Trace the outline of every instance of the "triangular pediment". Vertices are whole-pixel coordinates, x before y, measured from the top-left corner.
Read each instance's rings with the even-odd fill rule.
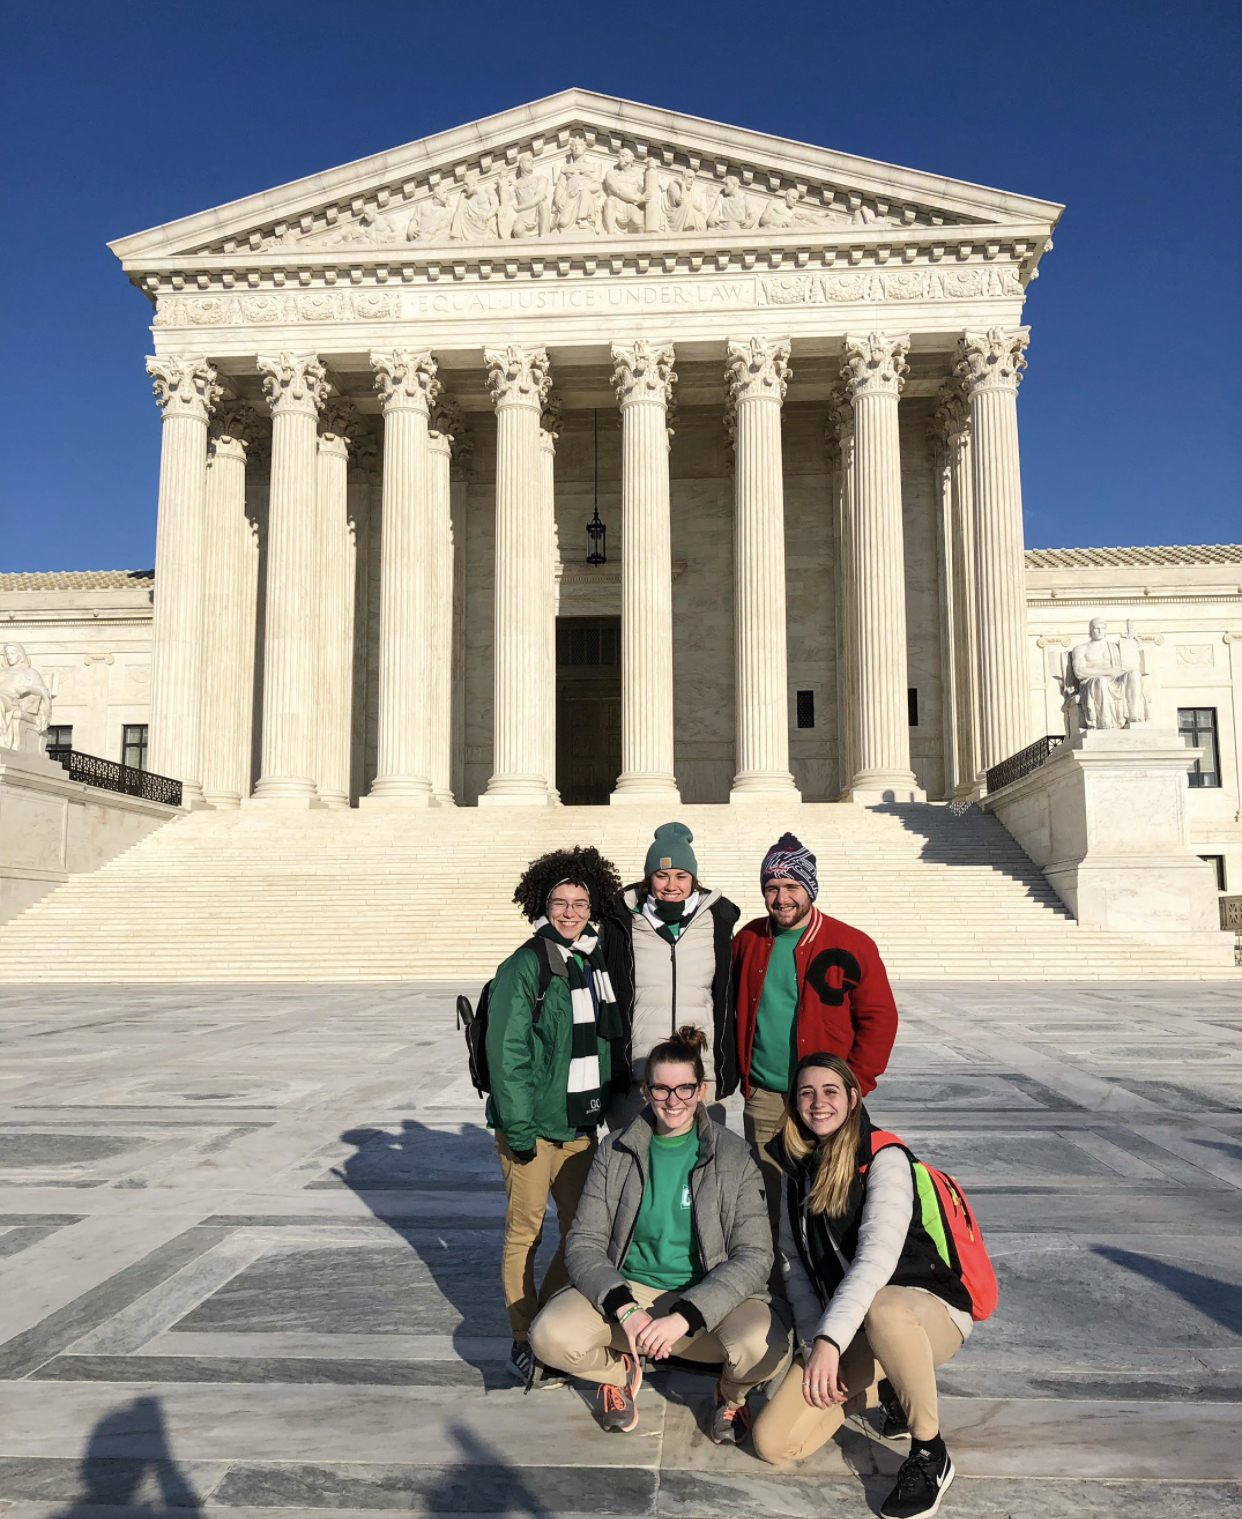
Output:
[[[516,251],[523,245],[564,246],[586,242],[706,243],[781,237],[810,241],[915,229],[1019,226],[1050,231],[1062,208],[1056,204],[574,89],[112,243],[130,272],[187,259],[208,261],[273,257],[310,264],[399,250],[404,257]]]

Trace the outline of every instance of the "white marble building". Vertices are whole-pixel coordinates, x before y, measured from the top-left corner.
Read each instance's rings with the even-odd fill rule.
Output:
[[[1218,786],[1191,796],[1195,834],[1226,855],[1238,848],[1239,550],[1140,550],[1023,552],[1016,399],[1029,337],[1022,310],[1060,206],[574,90],[119,241],[113,251],[154,304],[152,375],[165,422],[148,707],[140,633],[148,584],[57,590],[42,577],[6,577],[0,610],[44,664],[67,670],[52,721],[74,724],[74,745],[119,758],[123,730],[149,711],[149,764],[216,806],[542,805],[552,802],[942,799],[974,793],[981,771],[1063,724],[1056,658],[1095,613],[1137,621],[1165,707],[1215,712]],[[586,526],[596,508],[607,527],[607,563],[588,565]],[[58,595],[98,617],[52,628]]]

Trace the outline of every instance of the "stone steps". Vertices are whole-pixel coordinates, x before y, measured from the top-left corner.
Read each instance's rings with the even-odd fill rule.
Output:
[[[524,863],[550,847],[592,842],[615,860],[624,879],[635,879],[653,829],[671,813],[660,808],[445,809],[441,811],[199,812],[161,830],[92,875],[74,878],[0,930],[0,981],[124,981],[231,982],[459,979],[468,987],[488,974],[524,931],[510,894]],[[1035,867],[995,820],[973,810],[960,820],[940,806],[858,807],[810,803],[797,809],[683,807],[674,810],[693,830],[705,877],[740,904],[745,918],[762,912],[756,869],[766,847],[790,825],[819,857],[820,906],[874,936],[895,980],[1058,980],[1215,978],[1232,974],[1192,948],[1171,949],[1077,927]]]

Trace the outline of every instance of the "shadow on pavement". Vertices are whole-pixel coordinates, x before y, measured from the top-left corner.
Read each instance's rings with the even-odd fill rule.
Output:
[[[396,1132],[372,1127],[349,1129],[340,1138],[355,1147],[355,1153],[333,1169],[333,1174],[359,1195],[376,1217],[408,1244],[426,1268],[440,1294],[460,1317],[451,1334],[458,1357],[478,1372],[488,1388],[514,1385],[495,1354],[481,1354],[472,1341],[489,1339],[507,1342],[510,1334],[500,1281],[502,1233],[498,1220],[433,1216],[434,1203],[428,1203],[428,1216],[396,1215],[383,1204],[398,1192],[470,1194],[504,1191],[491,1133],[482,1125],[462,1124],[458,1134],[405,1118]],[[470,1239],[452,1239],[465,1232]]]
[[[159,1398],[142,1395],[102,1416],[93,1428],[80,1466],[81,1494],[69,1506],[57,1512],[53,1519],[87,1519],[102,1507],[120,1507],[147,1514],[173,1510],[181,1513],[202,1508],[200,1498],[171,1455]],[[143,1488],[154,1489],[162,1502],[157,1503],[140,1494]]]
[[[1198,1311],[1232,1333],[1242,1335],[1242,1294],[1236,1284],[1177,1266],[1166,1260],[1108,1246],[1093,1246],[1094,1253],[1141,1276],[1169,1290]]]

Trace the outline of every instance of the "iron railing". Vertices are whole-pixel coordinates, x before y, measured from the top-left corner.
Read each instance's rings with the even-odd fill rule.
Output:
[[[178,780],[81,752],[65,746],[48,746],[48,757],[59,761],[72,780],[102,789],[176,807],[182,805],[182,783]]]
[[[1047,735],[986,771],[986,785],[988,794],[993,793],[1034,771],[1058,748],[1065,742],[1065,735]]]

